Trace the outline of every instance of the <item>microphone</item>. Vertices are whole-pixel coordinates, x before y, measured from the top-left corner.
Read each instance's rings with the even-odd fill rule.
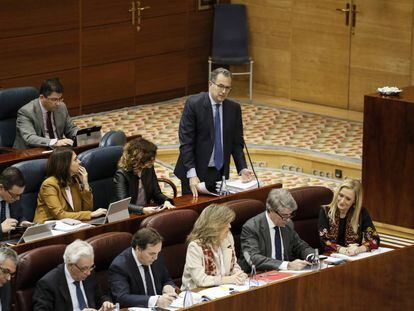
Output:
[[[249,265],[250,266],[252,267],[253,265],[250,254],[246,251],[244,251],[243,254],[244,258]]]
[[[252,170],[253,173],[257,182],[257,188],[260,188],[260,184],[256,173],[254,167],[248,150],[247,145],[244,139],[244,137],[241,139],[243,139],[243,143],[246,150],[246,152],[248,156],[249,162],[251,166]]]

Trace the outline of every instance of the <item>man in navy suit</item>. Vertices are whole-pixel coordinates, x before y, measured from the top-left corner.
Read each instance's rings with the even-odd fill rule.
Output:
[[[5,247],[1,247],[0,250],[0,311],[10,311],[11,291],[10,281],[16,271],[18,260],[17,253],[13,250],[9,248]]]
[[[253,177],[247,166],[243,151],[244,144],[241,106],[237,103],[227,99],[231,89],[232,77],[230,71],[223,68],[217,68],[211,74],[208,91],[200,94],[191,96],[187,99],[180,122],[179,129],[180,152],[174,173],[181,181],[183,194],[193,193],[194,198],[198,196],[197,185],[201,182],[205,182],[208,189],[214,191],[216,182],[221,180],[222,176],[229,177],[230,156],[232,155],[238,172],[244,181],[250,181]]]
[[[119,302],[122,308],[131,307],[168,307],[176,297],[176,286],[171,279],[168,272],[163,259],[158,253],[161,251],[163,238],[154,228],[144,228],[137,231],[132,238],[131,246],[124,251],[114,259],[108,270],[108,280],[111,293],[114,301]]]
[[[27,227],[33,224],[27,220],[23,216],[22,206],[17,202],[24,191],[25,187],[25,180],[23,175],[20,170],[14,167],[7,167],[0,175],[0,230],[0,239],[3,239],[7,234],[16,229],[17,226]]]
[[[114,305],[102,294],[96,277],[93,271],[94,267],[94,252],[92,246],[87,242],[80,240],[76,240],[66,247],[64,255],[64,264],[61,264],[49,272],[38,281],[33,297],[33,311],[52,311],[81,311],[85,309],[99,309],[99,311],[110,311],[114,309]]]

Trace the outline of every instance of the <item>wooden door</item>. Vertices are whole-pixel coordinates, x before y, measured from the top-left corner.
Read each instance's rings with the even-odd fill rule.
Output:
[[[375,93],[377,88],[385,85],[402,87],[410,85],[410,71],[412,28],[412,23],[413,1],[409,0],[389,1],[385,0],[356,0],[356,22],[354,31],[352,37],[351,47],[349,109],[354,110],[363,111],[364,94]]]
[[[350,28],[345,24],[346,13],[336,10],[346,8],[346,0],[325,0],[321,1],[307,0],[294,0],[292,6],[291,85],[291,99],[312,103],[343,108],[348,108],[349,61],[350,41]]]

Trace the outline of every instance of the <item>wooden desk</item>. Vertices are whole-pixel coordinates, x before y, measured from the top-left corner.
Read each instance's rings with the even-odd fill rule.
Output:
[[[82,230],[57,236],[44,239],[29,243],[24,243],[13,247],[16,252],[20,254],[31,249],[52,244],[68,244],[76,239],[80,239],[84,240],[103,233],[117,231],[135,233],[138,229],[142,220],[149,216],[131,215],[129,219]],[[271,189],[277,188],[281,188],[282,184],[273,184],[264,187],[222,197],[206,196],[200,196],[197,198],[193,198],[192,195],[186,195],[175,199],[176,208],[182,208],[193,209],[200,213],[207,205],[214,203],[221,203],[233,200],[250,198],[259,200],[265,202],[268,194]],[[163,211],[164,214],[170,211]]]
[[[414,270],[412,263],[414,256],[414,246],[405,248],[330,268],[284,280],[245,292],[201,304],[187,309],[197,311],[225,311],[255,310],[259,311],[270,310],[313,310],[318,311],[325,310],[329,311],[334,310],[413,310],[414,306],[413,286]]]
[[[365,96],[364,115],[362,176],[364,191],[364,205],[369,211],[373,219],[380,222],[414,229],[414,173],[414,86],[404,88],[401,95],[392,97],[375,94]]]

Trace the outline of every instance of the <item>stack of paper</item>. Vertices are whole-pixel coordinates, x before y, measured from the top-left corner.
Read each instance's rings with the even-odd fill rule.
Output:
[[[221,189],[225,188],[226,189],[231,193],[236,193],[241,192],[252,189],[258,188],[258,184],[256,180],[255,180],[248,182],[244,182],[240,179],[236,179],[232,180],[227,180],[225,183],[224,187],[221,186],[222,181],[217,182],[217,186],[216,187],[217,189]]]
[[[86,223],[81,223],[73,225],[68,224],[61,221],[56,221],[55,225],[54,230],[68,232],[75,231],[86,228],[93,227],[93,225]]]

